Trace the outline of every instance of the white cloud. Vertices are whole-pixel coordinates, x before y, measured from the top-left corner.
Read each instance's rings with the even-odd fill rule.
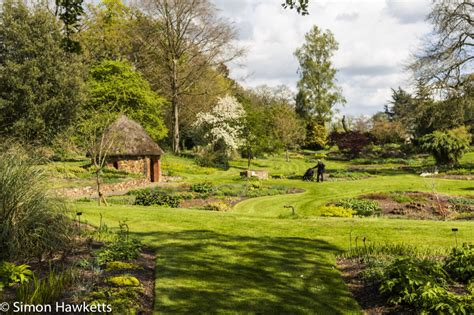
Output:
[[[405,86],[408,79],[404,66],[411,54],[420,45],[420,40],[431,28],[424,19],[429,10],[430,0],[395,1],[391,0],[347,0],[343,1],[317,0],[310,1],[310,16],[301,16],[290,10],[283,10],[278,0],[215,0],[216,6],[221,9],[221,14],[235,24],[239,31],[239,44],[247,48],[247,57],[240,62],[244,67],[231,66],[231,75],[247,86],[254,87],[261,84],[276,85],[285,84],[295,91],[296,87],[298,63],[292,52],[304,42],[304,35],[314,25],[331,30],[339,44],[339,48],[334,57],[334,64],[338,70],[337,79],[348,102],[341,112],[354,114],[372,113],[381,109],[389,101],[392,87]]]

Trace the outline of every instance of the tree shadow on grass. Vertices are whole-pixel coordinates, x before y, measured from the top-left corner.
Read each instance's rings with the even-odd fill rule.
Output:
[[[324,241],[290,237],[254,237],[225,235],[206,230],[191,230],[173,233],[135,233],[156,246],[157,254],[157,271],[155,311],[161,313],[233,313],[288,314],[315,313],[324,314],[345,314],[359,311],[357,304],[352,298],[339,274],[334,268],[332,254],[338,252],[336,248]]]

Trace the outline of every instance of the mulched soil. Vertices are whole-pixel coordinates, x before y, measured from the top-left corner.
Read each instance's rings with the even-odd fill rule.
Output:
[[[65,270],[73,267],[78,280],[72,287],[65,291],[62,300],[66,303],[75,304],[79,304],[83,302],[85,297],[83,291],[85,287],[88,291],[93,290],[99,287],[107,287],[105,280],[107,276],[114,275],[114,272],[103,272],[100,274],[93,272],[91,268],[81,268],[77,267],[78,262],[85,260],[92,261],[94,251],[102,247],[105,243],[94,241],[89,238],[77,238],[74,243],[70,252],[50,258],[41,262],[35,261],[27,263],[38,277],[42,277],[48,274],[51,267],[57,270]],[[136,277],[140,282],[143,290],[140,294],[140,305],[139,314],[152,314],[154,305],[155,263],[155,254],[153,250],[143,247],[139,257],[136,259],[128,262],[139,266],[139,269],[126,270],[126,273]],[[3,301],[15,301],[15,288],[10,288],[6,287],[1,297]],[[81,226],[81,228],[91,229],[91,227]],[[123,272],[118,271],[117,274],[123,274]]]
[[[372,193],[360,197],[373,200],[379,204],[382,209],[382,214],[386,216],[391,216],[415,219],[434,219],[455,218],[457,214],[452,203],[451,204],[448,200],[451,196],[421,192],[406,192],[396,194],[408,197],[412,200],[405,202],[398,202],[394,199],[394,195],[383,193]]]
[[[356,259],[347,259],[339,258],[337,261],[338,268],[341,272],[342,277],[346,283],[349,290],[365,314],[373,315],[378,314],[416,314],[416,312],[405,308],[401,306],[393,306],[387,304],[387,297],[379,293],[377,285],[367,285],[361,280],[360,273],[364,268],[365,266]]]

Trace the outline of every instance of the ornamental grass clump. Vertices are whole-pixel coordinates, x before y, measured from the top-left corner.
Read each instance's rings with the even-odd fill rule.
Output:
[[[60,251],[64,251],[70,248],[73,230],[70,219],[66,215],[66,206],[64,202],[47,194],[43,172],[34,166],[31,161],[18,153],[7,152],[0,155],[0,258],[7,259],[21,259],[34,258],[41,259],[45,255]]]

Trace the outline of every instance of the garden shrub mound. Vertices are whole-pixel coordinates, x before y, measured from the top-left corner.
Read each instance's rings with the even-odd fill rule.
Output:
[[[368,246],[353,248],[338,258],[338,265],[343,277],[354,297],[358,302],[364,312],[370,314],[413,314],[418,313],[461,314],[472,314],[474,310],[474,280],[473,276],[474,254],[474,247],[468,244],[454,248],[449,252],[437,252],[401,244],[391,244],[377,245],[371,244]]]
[[[422,192],[392,192],[390,193],[373,193],[362,196],[362,198],[373,200],[377,202],[382,210],[382,215],[397,216],[414,219],[461,219],[470,220],[474,219],[474,199],[467,197],[455,197],[437,194]]]
[[[358,198],[347,198],[336,201],[330,203],[325,206],[319,208],[321,216],[350,217],[355,216],[367,217],[372,216],[379,216],[381,209],[377,203],[377,202],[370,200]]]

